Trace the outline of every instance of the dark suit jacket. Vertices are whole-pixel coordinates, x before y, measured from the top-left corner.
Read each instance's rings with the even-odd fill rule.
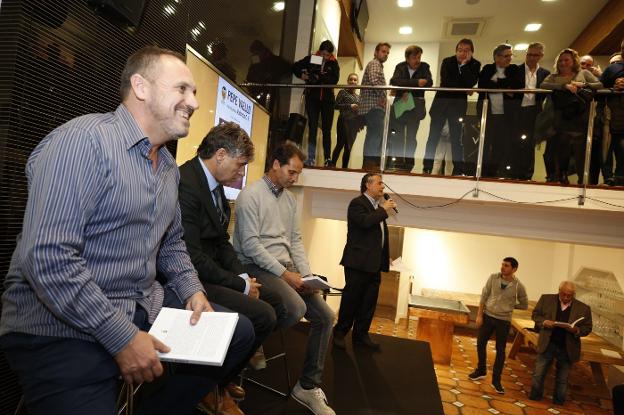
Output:
[[[496,82],[491,80],[496,72],[496,65],[493,63],[484,65],[479,75],[478,87],[490,89],[521,89],[524,85],[524,76],[520,76],[520,66],[513,64],[509,65],[505,70],[505,74],[506,78],[500,79]],[[503,94],[504,102],[504,114],[511,115],[519,109],[523,95],[518,93],[510,95],[506,93]],[[486,93],[479,93],[478,104],[478,114],[481,114],[483,103]],[[491,114],[491,104],[488,109]]]
[[[223,227],[220,223],[219,216],[215,206],[206,176],[200,164],[197,156],[180,166],[179,198],[184,232],[184,239],[193,264],[197,270],[201,281],[205,283],[218,285],[244,292],[247,283],[237,275],[244,273],[243,268],[229,240],[227,230],[230,214],[229,204],[221,188],[221,196],[223,201],[224,213],[228,219]]]
[[[390,81],[390,85],[398,86],[419,87],[418,83],[419,79],[426,79],[427,81],[425,87],[429,87],[433,85],[432,75],[431,74],[429,65],[425,62],[421,62],[419,66],[410,78],[408,63],[404,61],[396,65],[393,75]],[[424,91],[413,90],[411,94],[415,97],[424,97]],[[399,99],[405,91],[396,91],[396,97]]]
[[[336,59],[332,57],[331,59],[325,61],[323,73],[317,72],[319,68],[310,64],[311,55],[309,55],[293,64],[292,71],[296,77],[301,78],[303,70],[308,70],[308,74],[313,77],[306,82],[306,84],[337,84],[339,79],[340,70],[339,65]],[[313,89],[306,89],[305,93],[308,99],[319,100],[331,102],[335,102],[335,98],[333,88],[315,88]]]
[[[568,323],[573,322],[582,316],[585,318],[576,324],[580,331],[579,335],[574,335],[566,331],[566,337],[565,342],[567,354],[572,363],[580,359],[581,344],[580,337],[587,336],[592,330],[592,319],[591,310],[589,306],[573,298]],[[540,329],[537,351],[539,353],[544,353],[550,342],[550,338],[552,333],[552,329],[544,328],[542,324],[544,320],[556,321],[556,317],[559,299],[558,294],[544,294],[540,298],[533,311],[532,318],[536,323],[536,327]]]
[[[477,83],[481,64],[478,60],[472,58],[467,64],[463,66],[460,73],[457,59],[455,55],[443,59],[440,71],[440,87],[459,88],[471,88]],[[466,114],[467,102],[467,94],[454,92],[437,91],[429,113],[434,116],[446,109],[450,107],[455,113],[462,114]]]
[[[540,88],[541,84],[544,80],[551,72],[541,67],[540,66],[537,70],[536,88]],[[518,75],[522,81],[522,88],[526,88],[526,72],[527,68],[526,64],[522,64],[518,67],[520,68]],[[536,94],[536,104],[539,112],[541,110],[542,104],[544,99],[546,98],[547,94]]]
[[[372,273],[389,270],[389,257],[388,228],[385,220],[389,214],[380,206],[376,210],[363,193],[351,201],[348,208],[348,229],[347,240],[340,264],[347,267],[366,272]],[[385,235],[383,247],[381,247],[382,233],[380,225],[382,221]]]

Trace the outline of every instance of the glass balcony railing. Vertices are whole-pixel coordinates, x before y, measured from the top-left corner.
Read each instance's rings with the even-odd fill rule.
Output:
[[[624,185],[624,139],[621,134],[610,135],[610,102],[616,100],[622,105],[624,94],[608,90],[590,91],[584,95],[537,89],[496,89],[426,88],[349,85],[317,86],[306,85],[305,89],[332,87],[338,97],[335,103],[301,98],[302,105],[288,116],[272,117],[271,142],[276,143],[289,139],[301,145],[308,155],[306,166],[316,168],[351,169],[402,174],[441,176],[461,176],[481,180],[504,180],[526,182],[546,182],[565,185]],[[271,94],[284,96],[284,89],[289,90],[292,103],[305,91],[301,84],[244,84],[247,88],[264,91],[262,98],[271,100]]]

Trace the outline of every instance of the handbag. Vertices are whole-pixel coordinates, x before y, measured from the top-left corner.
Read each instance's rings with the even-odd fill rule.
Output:
[[[545,97],[543,104],[543,109],[537,115],[534,127],[534,132],[535,142],[538,143],[548,140],[556,134],[555,123],[555,115],[553,103],[550,97]]]
[[[303,141],[305,128],[307,123],[307,119],[304,115],[305,103],[305,91],[301,97],[300,109],[300,113],[290,113],[287,123],[286,134],[286,139],[294,142],[301,147]]]

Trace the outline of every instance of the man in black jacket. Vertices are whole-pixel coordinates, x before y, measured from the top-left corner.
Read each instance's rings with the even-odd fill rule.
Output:
[[[198,148],[197,156],[180,166],[179,198],[186,246],[195,267],[209,299],[246,316],[251,320],[256,336],[256,340],[252,348],[252,355],[276,325],[276,312],[270,304],[279,303],[276,298],[271,300],[272,293],[260,287],[253,277],[246,274],[230,242],[227,230],[230,218],[230,206],[225,196],[223,186],[236,181],[243,177],[246,164],[253,159],[254,149],[253,144],[247,134],[236,123],[226,122],[211,129]],[[241,399],[244,393],[239,387],[229,383],[220,412],[228,414],[241,414],[240,410],[229,399],[228,394]],[[212,406],[212,402],[205,399],[203,404]]]
[[[534,131],[536,118],[541,110],[546,94],[523,94],[520,109],[516,113],[518,130],[513,131],[511,146],[511,153],[513,157],[511,174],[513,178],[524,180],[530,180],[533,176],[535,160],[535,148]],[[540,67],[539,63],[544,54],[544,45],[538,42],[529,45],[526,54],[525,63],[519,66],[520,69],[518,73],[522,82],[522,88],[539,89],[543,80],[551,73],[547,69]]]
[[[316,155],[316,142],[319,113],[321,117],[322,127],[324,164],[327,166],[331,165],[331,130],[333,122],[335,100],[333,88],[310,88],[305,90],[305,100],[309,131],[308,142],[308,152],[307,165],[315,165]],[[339,66],[334,54],[334,46],[331,41],[327,40],[320,43],[319,49],[315,54],[307,56],[299,61],[295,62],[293,66],[293,74],[311,85],[331,84],[336,85],[339,79]]]
[[[423,174],[431,174],[436,151],[444,125],[448,121],[453,161],[453,175],[459,175],[464,173],[464,158],[461,137],[462,125],[460,119],[465,117],[467,106],[467,94],[463,92],[457,92],[437,91],[430,110],[431,121],[429,134],[426,146],[423,167]],[[442,63],[440,71],[440,87],[457,88],[472,88],[477,82],[481,65],[479,61],[473,58],[474,48],[473,42],[469,39],[462,39],[457,43],[455,55],[445,58]]]
[[[425,116],[425,106],[424,91],[396,91],[394,104],[390,114],[390,125],[388,139],[388,161],[385,166],[410,172],[414,166],[414,158],[417,144],[416,137],[420,122]],[[425,62],[420,62],[423,51],[421,47],[416,45],[409,45],[405,51],[405,61],[396,65],[393,76],[390,81],[390,85],[412,87],[430,87],[433,83],[429,65]],[[415,103],[413,108],[397,115],[397,104],[409,102],[410,98]]]
[[[489,101],[487,122],[483,154],[482,177],[510,177],[511,164],[510,159],[510,151],[511,133],[516,130],[515,120],[515,113],[519,110],[522,94],[506,93],[479,93],[478,114],[482,113],[483,101],[487,97]],[[520,73],[520,68],[511,62],[513,56],[511,44],[500,44],[494,49],[493,54],[494,63],[484,65],[479,75],[478,87],[488,89],[521,89],[524,83]]]
[[[345,285],[341,300],[337,324],[334,328],[334,345],[340,348],[345,348],[344,336],[353,328],[352,338],[354,345],[367,347],[373,349],[379,349],[379,345],[371,340],[368,333],[375,310],[381,277],[381,271],[389,271],[389,256],[388,229],[385,219],[395,211],[396,203],[391,199],[384,200],[384,186],[381,175],[376,173],[368,173],[363,176],[360,189],[362,194],[351,201],[348,208],[348,235],[341,262],[345,270]]]

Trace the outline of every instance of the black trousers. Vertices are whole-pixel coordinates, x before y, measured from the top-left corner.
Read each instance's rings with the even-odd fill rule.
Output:
[[[511,133],[513,129],[512,117],[505,114],[488,114],[483,154],[483,158],[482,177],[508,177],[509,173],[507,167],[509,164]]]
[[[311,162],[316,159],[316,147],[319,116],[320,114],[322,125],[322,132],[323,156],[324,160],[331,158],[331,130],[333,122],[334,112],[334,100],[327,100],[329,99],[320,100],[306,97],[306,109],[308,117],[308,126],[309,130],[308,141],[308,161]]]
[[[418,115],[417,109],[413,109],[404,113],[397,119],[393,110],[391,110],[387,143],[387,158],[386,167],[396,166],[399,170],[403,170],[409,172],[413,169],[417,141],[416,137],[420,122]]]
[[[500,381],[501,375],[505,360],[505,352],[507,337],[509,333],[511,322],[494,318],[484,313],[483,318],[483,323],[479,330],[477,341],[478,364],[477,368],[481,373],[486,373],[486,349],[487,343],[493,333],[495,333],[496,349],[496,356],[493,368],[493,372],[492,381]]]
[[[516,179],[525,180],[531,180],[534,172],[535,156],[535,148],[534,131],[536,118],[538,113],[536,104],[532,106],[521,107],[516,115],[518,119],[516,123],[518,127],[511,135],[511,147],[509,155],[509,164],[511,168],[511,177]]]
[[[243,368],[258,348],[270,334],[276,326],[276,314],[274,308],[268,302],[250,297],[245,294],[229,288],[212,284],[203,284],[208,298],[212,301],[247,317],[252,323],[255,335],[255,341],[252,346],[248,357],[243,359],[240,365],[239,371],[235,369],[233,374],[238,374]],[[267,292],[261,288],[265,301],[267,297],[275,296],[275,293]],[[228,382],[231,379],[223,379]]]
[[[337,323],[334,330],[339,333],[345,335],[353,328],[352,338],[357,339],[367,335],[371,325],[376,306],[381,278],[381,272],[370,273],[347,267],[345,267],[345,286],[342,294]]]
[[[441,113],[437,113],[431,116],[429,133],[426,145],[423,166],[423,170],[432,171],[436,151],[444,125],[448,120],[450,138],[452,151],[453,165],[453,175],[459,175],[464,173],[464,153],[462,141],[462,124],[458,119],[465,117],[465,113],[448,108]]]
[[[118,387],[119,369],[113,357],[99,343],[67,338],[37,336],[19,333],[11,333],[0,337],[0,347],[4,351],[10,366],[16,373],[23,392],[28,415],[62,414],[67,415],[114,415]],[[224,364],[220,367],[180,364],[169,364],[171,373],[155,385],[152,393],[135,412],[142,415],[193,414],[197,403],[223,379],[229,376],[249,353],[254,337],[252,325],[246,317],[240,315]],[[147,312],[138,306],[133,321],[142,330],[148,329]],[[175,295],[169,295],[167,290],[164,305],[169,307],[184,308]],[[215,311],[230,311],[225,308],[211,303]]]
[[[331,156],[332,164],[335,166],[342,150],[345,149],[342,157],[342,168],[348,168],[352,147],[357,135],[357,118],[358,116],[349,118],[339,115],[337,122],[337,142]]]

